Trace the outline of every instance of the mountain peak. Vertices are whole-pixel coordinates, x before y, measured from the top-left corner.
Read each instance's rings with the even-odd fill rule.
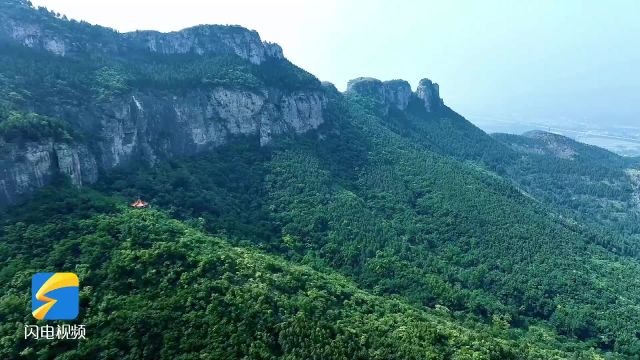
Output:
[[[122,34],[108,28],[67,19],[43,8],[34,8],[29,1],[13,0],[0,1],[0,38],[4,38],[29,48],[41,49],[59,56],[67,56],[93,52],[122,54],[132,51],[149,51],[164,54],[181,54],[192,53],[200,55],[236,55],[255,64],[259,64],[270,58],[284,58],[280,45],[262,41],[258,33],[240,26],[212,25],[201,25],[173,32],[164,33],[156,31],[136,31]]]
[[[347,88],[347,92],[355,93],[359,95],[371,98],[385,106],[385,113],[391,106],[402,111],[406,110],[412,97],[419,99],[424,105],[427,112],[433,112],[444,106],[443,102],[439,95],[439,85],[428,79],[421,79],[415,93],[412,92],[410,84],[406,81],[400,79],[396,80],[384,81],[369,77],[359,77],[348,82]]]
[[[403,80],[382,81],[374,78],[366,77],[359,77],[348,82],[347,88],[347,92],[355,93],[373,99],[384,106],[384,113],[388,112],[390,106],[400,110],[405,110],[407,107],[412,94],[411,88],[409,83]]]
[[[425,78],[420,80],[416,92],[417,97],[424,103],[425,108],[427,112],[432,112],[437,110],[444,106],[443,100],[440,98],[439,89],[439,85],[431,81],[430,79]]]
[[[154,31],[137,31],[124,34],[124,37],[150,51],[165,54],[174,54],[195,53],[200,55],[209,54],[234,54],[255,64],[260,64],[270,57],[275,58],[283,58],[283,51],[279,45],[262,41],[258,33],[240,26],[208,25],[201,25],[177,31],[165,33]]]

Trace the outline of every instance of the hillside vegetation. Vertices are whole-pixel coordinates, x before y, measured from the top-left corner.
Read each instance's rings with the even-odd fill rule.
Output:
[[[526,359],[637,359],[640,352],[640,254],[638,226],[640,171],[637,162],[551,134],[488,135],[442,103],[435,83],[424,78],[414,93],[406,82],[359,78],[359,85],[343,94],[291,63],[254,33],[240,27],[206,26],[180,32],[177,42],[193,34],[208,35],[191,41],[199,47],[178,54],[149,50],[135,36],[72,21],[20,0],[0,0],[0,65],[0,196],[21,202],[0,211],[0,359],[38,359]],[[30,279],[34,272],[69,271],[78,273],[81,285],[81,324],[87,324],[87,341],[25,341],[22,326],[36,323],[30,313]],[[22,21],[39,26],[38,37],[16,40]],[[131,210],[127,205],[140,195],[152,208]],[[246,48],[272,52],[270,56],[242,53]],[[233,39],[254,42],[224,43],[230,33]]]
[[[41,193],[42,200],[14,214],[13,224],[3,229],[0,310],[0,354],[1,358],[66,359],[84,358],[127,359],[189,359],[193,358],[314,359],[563,359],[575,350],[575,358],[587,359],[598,358],[597,353],[560,340],[544,327],[537,327],[528,332],[510,331],[503,320],[497,318],[491,326],[457,318],[445,307],[434,310],[412,306],[402,299],[377,296],[360,289],[352,282],[328,270],[322,273],[249,248],[234,247],[222,238],[213,237],[153,210],[127,210],[113,200],[90,192],[80,193],[60,187]],[[23,340],[22,325],[35,322],[30,315],[30,296],[25,290],[34,271],[74,271],[81,277],[81,314],[77,322],[87,325],[87,339],[79,342]],[[32,215],[36,209],[49,218],[45,221]]]

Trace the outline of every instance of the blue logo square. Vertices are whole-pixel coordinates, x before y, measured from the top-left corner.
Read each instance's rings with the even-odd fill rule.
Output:
[[[76,274],[72,273],[36,273],[32,278],[32,315],[39,320],[72,320],[76,319],[79,313],[79,280]]]

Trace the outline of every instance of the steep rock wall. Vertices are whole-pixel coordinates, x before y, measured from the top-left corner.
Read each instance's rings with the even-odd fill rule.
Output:
[[[324,122],[323,111],[327,101],[322,91],[296,91],[288,93],[275,89],[265,89],[261,91],[238,90],[219,87],[208,91],[198,90],[179,95],[168,92],[137,92],[123,95],[100,105],[91,112],[79,111],[83,114],[91,113],[93,118],[91,122],[97,129],[89,145],[58,143],[51,140],[21,144],[3,144],[0,148],[0,206],[13,203],[25,195],[49,183],[57,173],[69,176],[73,184],[79,186],[97,181],[100,171],[126,165],[135,161],[153,163],[161,159],[195,154],[229,142],[234,136],[242,136],[266,146],[273,137],[286,132],[301,133],[316,129]]]
[[[32,142],[21,144],[2,144],[2,155],[0,159],[0,205],[15,203],[20,197],[37,189],[49,183],[55,175],[60,174],[68,176],[73,184],[79,186],[97,181],[98,169],[95,157],[84,144],[76,144],[58,143],[50,141],[36,143]]]

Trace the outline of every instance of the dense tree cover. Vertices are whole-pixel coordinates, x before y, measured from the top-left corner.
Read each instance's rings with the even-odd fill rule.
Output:
[[[580,345],[563,341],[541,326],[526,331],[510,330],[502,318],[496,318],[490,326],[457,318],[447,308],[429,309],[413,306],[402,300],[376,296],[361,290],[352,282],[329,271],[323,273],[245,248],[232,247],[224,239],[212,237],[154,210],[128,210],[93,192],[78,192],[59,185],[41,193],[39,199],[12,212],[1,233],[0,312],[0,358],[49,359],[101,358],[108,359],[180,359],[203,358],[228,359],[515,359],[605,359],[604,355]],[[78,322],[87,326],[87,339],[77,341],[46,341],[24,340],[22,325],[35,323],[30,314],[30,278],[34,271],[74,271],[81,279],[81,312]]]
[[[449,108],[445,106],[432,112],[427,112],[422,102],[414,97],[409,103],[408,109],[404,112],[392,108],[387,115],[375,114],[384,119],[383,126],[397,134],[442,155],[450,156],[460,160],[473,161],[501,174],[504,172],[504,167],[513,162],[516,158],[515,152],[495,140],[461,116]],[[351,96],[371,110],[375,110],[367,100]]]
[[[553,143],[541,138],[503,134],[495,134],[495,138],[508,145],[520,150],[520,155],[517,161],[510,164],[506,167],[505,175],[514,180],[523,190],[563,211],[568,216],[574,217],[583,223],[599,225],[610,232],[621,235],[609,240],[611,249],[618,252],[640,256],[640,211],[637,206],[638,179],[636,174],[640,164],[636,159],[622,157],[600,148],[583,144],[557,135],[547,135]],[[543,152],[549,147],[552,151],[554,146],[567,149],[571,155],[566,157],[556,156],[551,151]]]
[[[33,113],[22,113],[14,111],[9,111],[0,109],[0,138],[6,142],[16,142],[33,141],[48,138],[61,142],[67,141],[71,141],[72,137],[65,127],[64,123],[55,119]]]
[[[96,187],[102,191],[117,195],[126,201],[140,195],[152,201],[154,207],[160,207],[176,218],[204,225],[208,232],[226,237],[237,244],[250,244],[257,245],[266,249],[276,247],[273,251],[279,251],[280,230],[264,206],[265,191],[262,186],[266,171],[263,163],[269,159],[269,153],[261,150],[258,144],[250,142],[241,142],[223,147],[190,159],[181,159],[169,160],[152,167],[142,164],[131,166],[141,170],[136,171],[126,168],[107,173]]]
[[[252,64],[235,56],[221,56],[204,58],[198,55],[191,55],[155,56],[147,53],[141,61],[132,62],[127,68],[129,75],[129,85],[137,89],[161,89],[165,88],[191,90],[195,88],[209,88],[220,86],[253,90],[259,90],[271,86],[292,91],[303,89],[319,89],[320,83],[315,77],[285,60],[278,60],[270,59],[259,65]]]
[[[73,40],[78,43],[88,43],[91,41],[98,41],[102,43],[106,46],[113,46],[118,40],[114,38],[115,30],[98,26],[94,26],[84,21],[78,21],[74,19],[69,19],[64,15],[49,10],[43,6],[34,7],[30,0],[0,0],[1,11],[0,19],[4,20],[9,19],[20,19],[26,22],[32,22],[42,24],[45,32],[49,34],[55,34],[69,40]]]
[[[357,180],[343,187],[330,170],[319,161],[315,146],[305,149],[301,146],[278,155],[272,164],[273,178],[268,180],[271,199],[278,220],[284,224],[283,231],[318,249],[318,253],[335,267],[354,275],[360,282],[384,293],[399,293],[424,303],[436,302],[482,315],[509,313],[517,326],[526,324],[527,318],[545,319],[555,325],[562,333],[632,354],[640,353],[638,334],[634,328],[638,320],[633,309],[640,299],[635,284],[640,268],[636,260],[614,255],[597,245],[580,229],[564,219],[548,216],[549,208],[539,206],[502,179],[423,150],[384,129],[380,121],[350,102],[353,124],[363,132],[362,146],[368,146],[367,161],[359,166]],[[341,138],[340,142],[359,143],[355,138]],[[339,162],[341,153],[334,153],[334,162]],[[318,146],[331,147],[330,140]]]
[[[640,255],[640,212],[637,205],[639,179],[635,172],[629,173],[629,169],[640,169],[640,162],[636,159],[625,158],[600,148],[580,143],[561,136],[550,134],[540,137],[503,134],[488,135],[448,108],[444,108],[435,113],[427,113],[422,105],[414,99],[406,112],[391,110],[388,115],[376,114],[384,119],[383,125],[388,129],[432,151],[466,161],[473,161],[494,172],[513,181],[519,189],[552,206],[564,215],[595,226],[599,242],[615,252],[636,256]],[[567,150],[569,157],[557,156],[553,151]],[[369,102],[368,107],[376,110]]]
[[[559,333],[597,347],[630,355],[640,352],[640,341],[635,326],[640,320],[634,308],[640,299],[636,284],[640,270],[637,260],[612,253],[598,229],[583,226],[552,212],[523,194],[508,181],[482,168],[425,150],[424,145],[388,129],[388,123],[358,99],[342,100],[336,93],[327,112],[328,124],[317,134],[280,140],[270,148],[236,145],[191,159],[182,159],[137,172],[123,171],[108,176],[100,187],[104,191],[132,197],[139,193],[148,195],[152,203],[168,209],[174,215],[204,226],[207,231],[228,236],[234,243],[245,245],[250,241],[264,249],[320,269],[333,268],[352,278],[361,286],[381,295],[398,295],[419,306],[444,306],[489,322],[493,318],[508,319],[509,326],[526,329],[541,323],[554,327]]]
[[[191,54],[160,56],[144,52],[109,57],[100,52],[61,57],[25,48],[0,38],[0,130],[9,139],[63,138],[90,135],[93,108],[136,91],[187,91],[223,86],[253,90],[277,87],[286,91],[309,89],[324,91],[329,99],[320,130],[303,135],[284,135],[265,148],[244,139],[199,156],[125,168],[103,175],[94,190],[76,191],[61,183],[3,215],[0,236],[0,318],[0,355],[4,358],[194,358],[284,358],[288,359],[371,358],[498,359],[521,358],[633,358],[640,354],[640,289],[636,219],[624,215],[629,198],[630,183],[617,182],[628,165],[598,154],[569,160],[534,154],[527,156],[487,135],[447,108],[429,114],[414,100],[407,111],[384,114],[368,99],[338,93],[287,61],[273,60],[257,66],[233,56],[201,57]],[[88,324],[92,338],[78,345],[65,342],[28,342],[22,339],[21,324],[30,322],[28,282],[33,271],[78,271],[83,283],[81,322]],[[27,13],[48,24],[47,31],[58,31],[79,41],[113,46],[115,31],[62,21],[45,10]],[[140,194],[157,210],[130,211],[121,206]],[[0,5],[27,3],[3,0]]]

